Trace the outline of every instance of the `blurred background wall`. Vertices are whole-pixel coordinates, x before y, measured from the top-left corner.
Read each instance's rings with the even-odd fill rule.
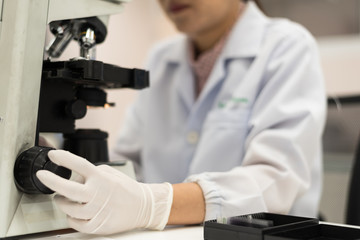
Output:
[[[304,25],[317,39],[325,77],[328,97],[339,96],[360,95],[360,85],[359,81],[360,71],[360,0],[261,0],[266,14],[272,17],[285,17]],[[97,59],[109,63],[131,68],[141,68],[151,47],[157,42],[178,33],[164,16],[156,0],[133,0],[126,4],[123,13],[110,17],[107,40],[97,48]],[[325,151],[324,193],[321,204],[321,212],[328,221],[339,222],[344,222],[344,213],[346,206],[347,190],[354,149],[351,147],[345,151]],[[77,121],[77,128],[99,128],[109,132],[109,148],[114,145],[116,136],[122,125],[123,116],[127,108],[138,92],[131,90],[121,89],[108,91],[108,101],[116,103],[116,107],[111,109],[102,109],[90,110],[85,119]],[[358,137],[360,118],[359,104],[349,109],[344,106],[341,111],[337,108],[329,109],[331,121],[335,123],[337,137],[343,134],[345,138],[350,138],[350,145]],[[60,59],[68,59],[79,55],[77,43],[73,43]],[[338,144],[331,134],[326,141],[331,140],[332,144]]]
[[[360,9],[360,0],[348,0],[344,1],[338,0],[304,0],[300,1],[292,0],[260,0],[266,13],[270,16],[275,17],[286,17],[305,26],[318,40],[327,87],[327,91],[329,95],[345,95],[356,94],[360,92],[360,85],[358,80],[360,71],[358,65],[360,58],[360,41],[359,33],[360,17],[359,13]]]

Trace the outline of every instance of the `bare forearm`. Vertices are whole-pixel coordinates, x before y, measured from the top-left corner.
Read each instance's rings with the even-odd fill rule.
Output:
[[[178,184],[173,184],[173,202],[168,222],[168,224],[172,225],[187,224],[198,224],[204,222],[205,212],[205,202],[202,190],[198,184],[194,183],[182,183]]]

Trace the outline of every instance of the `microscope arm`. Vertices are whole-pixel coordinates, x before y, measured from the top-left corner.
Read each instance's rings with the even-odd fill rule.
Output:
[[[47,24],[53,21],[98,16],[105,22],[109,15],[120,13],[126,0],[107,1],[103,0],[33,0],[29,1],[17,0],[0,0],[0,51],[3,56],[0,60],[0,144],[0,203],[0,238],[60,229],[67,227],[65,216],[58,213],[53,205],[49,196],[31,196],[22,193],[16,188],[13,173],[16,158],[21,152],[34,146],[35,140],[38,109],[46,30]]]
[[[49,0],[48,23],[58,20],[70,19],[90,17],[95,16],[107,16],[120,13],[123,9],[124,3],[131,1],[129,0]]]

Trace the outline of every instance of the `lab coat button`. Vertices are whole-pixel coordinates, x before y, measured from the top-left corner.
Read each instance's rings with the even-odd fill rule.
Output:
[[[187,134],[187,139],[188,143],[192,144],[196,144],[198,141],[198,137],[199,139],[198,133],[194,131],[190,132]]]

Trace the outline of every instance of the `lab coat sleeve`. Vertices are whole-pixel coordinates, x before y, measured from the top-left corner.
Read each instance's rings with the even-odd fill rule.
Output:
[[[202,188],[206,203],[206,220],[263,211],[288,214],[294,203],[310,188],[312,182],[311,171],[321,171],[315,167],[315,161],[321,161],[321,137],[325,118],[326,100],[322,75],[315,42],[311,36],[304,34],[299,34],[284,39],[274,47],[267,58],[255,60],[253,64],[263,61],[264,69],[257,69],[264,72],[257,97],[253,102],[252,109],[250,110],[245,143],[245,151],[241,165],[226,172],[208,172],[193,175],[187,178],[186,182],[197,182]],[[219,158],[219,163],[226,160],[226,154],[223,160]]]

